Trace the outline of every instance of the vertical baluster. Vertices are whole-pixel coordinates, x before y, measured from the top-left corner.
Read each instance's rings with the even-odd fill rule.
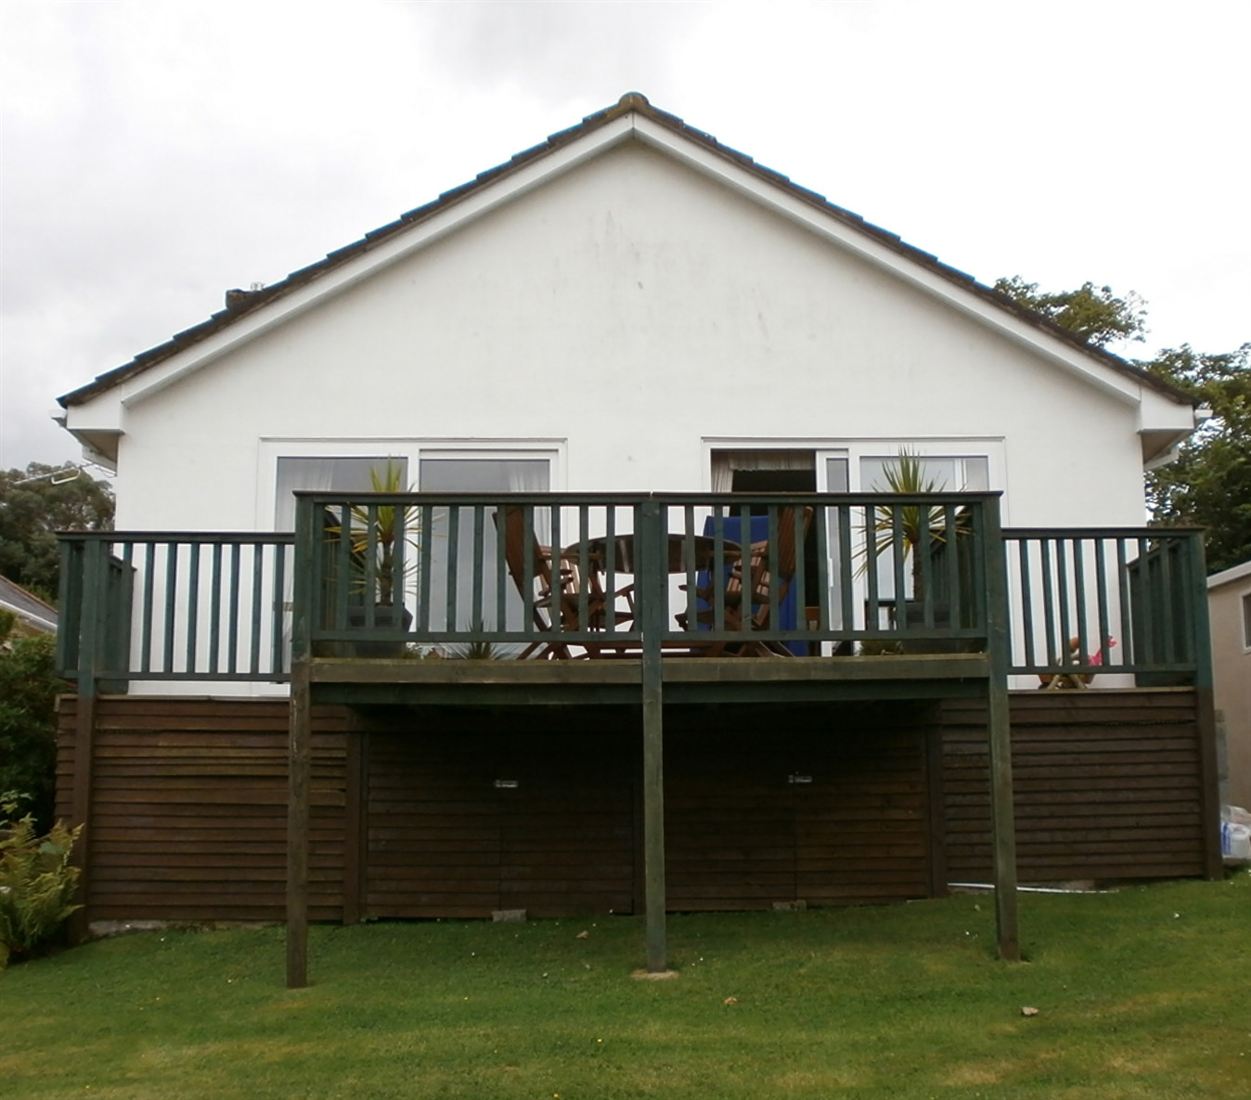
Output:
[[[228,672],[233,675],[238,672],[238,651],[240,600],[241,545],[236,543],[231,546],[231,576],[228,633]]]
[[[364,547],[362,565],[363,611],[363,623],[366,630],[372,630],[377,624],[377,614],[376,609],[381,599],[378,571],[380,546],[380,516],[379,505],[372,503],[365,506],[364,529]]]
[[[1096,537],[1094,541],[1096,581],[1096,592],[1099,640],[1098,644],[1102,655],[1102,660],[1105,665],[1112,663],[1112,653],[1108,643],[1111,636],[1109,626],[1109,610],[1106,572],[1107,568],[1105,542],[1104,538]]]
[[[339,632],[346,631],[348,623],[348,610],[350,590],[353,586],[352,569],[353,512],[349,503],[344,502],[337,506],[339,510],[339,520],[336,550],[336,577],[334,629]]]
[[[1077,662],[1084,665],[1089,661],[1090,653],[1086,622],[1087,615],[1086,592],[1086,583],[1084,569],[1084,557],[1082,549],[1083,540],[1079,537],[1074,537],[1072,544],[1072,552],[1075,598],[1076,631],[1078,640]]]
[[[852,542],[852,510],[849,504],[838,504],[835,509],[837,527],[836,536],[839,549],[838,578],[840,607],[841,629],[845,631],[855,630],[856,625],[854,599],[854,572]],[[817,563],[823,569],[828,568],[826,547],[822,546]],[[822,577],[822,593],[828,592],[828,579]],[[823,627],[830,629],[832,624],[823,620]],[[820,530],[824,532],[826,528],[824,524]]]
[[[614,505],[608,504],[605,510],[605,559],[604,563],[605,577],[605,587],[610,603],[608,621],[605,628],[611,632],[615,629],[614,615],[612,613],[612,593],[616,592],[616,535],[615,530],[616,510]],[[636,605],[640,594],[636,587],[634,594]],[[637,629],[639,625],[638,620],[632,623],[632,629]]]
[[[740,610],[740,620],[739,628],[741,632],[749,632],[752,626],[753,610],[753,559],[751,509],[749,504],[742,504],[739,508],[739,530],[741,542],[740,569],[741,573]]]
[[[1137,540],[1139,579],[1139,604],[1136,610],[1138,621],[1142,628],[1141,652],[1136,653],[1136,660],[1142,664],[1157,663],[1159,658],[1154,639],[1154,617],[1156,613],[1156,602],[1150,572],[1151,566],[1149,541],[1143,538]]]
[[[163,657],[160,671],[168,673],[174,672],[175,622],[179,544],[172,541],[166,543],[166,578],[163,635]]]
[[[253,564],[251,616],[250,670],[254,676],[260,672],[262,606],[262,591],[264,572],[263,544],[257,543],[253,547]]]
[[[966,617],[962,614],[963,606],[963,596],[960,578],[960,562],[959,557],[961,549],[959,526],[959,515],[955,504],[948,503],[943,508],[946,542],[945,553],[945,562],[946,584],[948,592],[949,622],[953,629],[964,626]]]
[[[1037,664],[1035,652],[1032,595],[1032,581],[1030,565],[1029,540],[1021,537],[1018,541],[1018,555],[1020,575],[1024,652],[1024,663],[1028,668]]]
[[[807,633],[808,628],[805,571],[806,573],[804,526],[804,510],[802,506],[794,509],[792,514],[793,528],[792,536],[795,548],[792,586],[796,611],[796,628]]]
[[[725,531],[725,510],[723,505],[717,503],[713,508],[713,555],[709,570],[711,595],[713,605],[712,630],[722,632],[725,628],[725,592],[726,570]]]
[[[922,601],[923,624],[926,630],[933,630],[935,626],[935,614],[931,578],[932,568],[931,555],[932,551],[931,510],[928,506],[917,506],[918,528],[918,545],[916,549],[917,559],[914,563],[914,584],[918,578],[921,591],[919,595]]]
[[[472,569],[471,628],[475,635],[474,641],[482,640],[480,636],[486,629],[483,604],[484,576],[484,508],[483,504],[473,504],[472,508],[473,540]]]
[[[430,613],[432,582],[432,563],[434,536],[433,504],[423,504],[421,514],[421,531],[419,575],[419,632],[424,635],[430,632]],[[503,531],[498,532],[502,544]],[[503,591],[502,583],[499,590]]]
[[[1043,586],[1045,635],[1044,640],[1045,650],[1040,663],[1050,666],[1054,663],[1057,650],[1055,638],[1056,623],[1054,579],[1051,560],[1051,544],[1048,538],[1043,537],[1039,539]]]
[[[536,565],[534,558],[536,541],[534,531],[534,506],[528,503],[522,506],[521,513],[522,517],[523,571],[522,585],[523,605],[523,630],[529,635],[533,636],[536,625],[534,621],[535,602],[534,583]],[[549,617],[553,629],[558,629],[558,615],[554,612],[550,612]]]
[[[779,594],[781,567],[780,554],[780,514],[777,506],[770,503],[767,507],[767,543],[769,582],[767,590],[769,633],[776,633],[781,627],[780,617]]]
[[[210,590],[211,595],[210,610],[209,659],[208,669],[211,674],[219,672],[221,633],[221,600],[223,547],[220,542],[215,542],[212,548]],[[279,601],[283,598],[284,593],[279,593]]]
[[[549,508],[551,532],[551,554],[552,602],[550,619],[553,631],[564,631],[567,627],[564,614],[566,595],[566,573],[561,552],[562,530],[562,519],[560,507],[552,504]]]
[[[685,567],[686,584],[685,601],[685,619],[688,631],[697,629],[697,583],[694,534],[694,506],[689,504],[684,507],[683,556],[683,563]]]
[[[588,539],[589,525],[588,505],[583,504],[578,507],[577,565],[578,581],[578,621],[583,630],[591,628],[589,599],[590,587],[590,565]],[[602,627],[607,630],[614,615],[613,602],[610,591],[603,594],[604,606]]]
[[[197,540],[189,544],[189,556],[186,639],[185,656],[187,673],[194,673],[196,668],[198,621],[199,579],[199,562],[201,545]]]
[[[1115,542],[1120,631],[1123,663],[1133,665],[1136,661],[1137,643],[1132,626],[1133,609],[1131,605],[1131,594],[1128,579],[1129,574],[1125,538],[1117,538]]]
[[[862,505],[865,531],[865,575],[867,584],[866,613],[866,629],[877,631],[881,629],[881,618],[879,592],[878,561],[879,551],[877,526],[879,505]]]
[[[156,544],[151,541],[145,542],[143,595],[141,629],[141,672],[151,672],[151,654],[154,607],[154,585],[156,562]]]
[[[404,629],[404,613],[406,601],[407,547],[411,537],[408,533],[409,519],[409,509],[406,503],[396,502],[393,526],[394,533],[390,581],[391,601],[393,609],[392,628],[398,631]],[[421,537],[418,531],[417,538]]]
[[[1172,549],[1175,544],[1169,536],[1165,535],[1159,539],[1157,553],[1160,561],[1161,581],[1159,586],[1161,619],[1160,659],[1167,664],[1176,660],[1174,653],[1173,606],[1173,583],[1171,563]]]
[[[1069,642],[1071,635],[1071,624],[1069,610],[1069,590],[1067,570],[1067,558],[1063,538],[1055,538],[1054,543],[1054,551],[1056,564],[1057,592],[1060,632],[1058,655],[1059,662],[1063,665],[1068,665],[1071,661]]]
[[[460,560],[459,545],[460,523],[460,504],[450,504],[448,510],[448,555],[446,585],[446,618],[445,629],[454,632],[458,630],[457,618]]]
[[[276,674],[284,671],[284,605],[286,570],[285,545],[276,542],[270,546],[274,564],[273,572],[274,576],[271,621],[271,671]]]
[[[507,630],[507,594],[509,583],[507,572],[506,549],[506,512],[502,506],[496,505],[494,509],[496,605],[495,609],[495,629],[502,632]]]
[[[897,503],[891,505],[891,535],[895,620],[896,631],[908,632],[907,611],[906,567],[908,558],[905,552],[907,546],[903,531],[903,507]]]

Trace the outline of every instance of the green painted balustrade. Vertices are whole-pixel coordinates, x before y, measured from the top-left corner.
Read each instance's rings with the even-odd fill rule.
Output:
[[[103,690],[123,690],[130,681],[286,681],[293,656],[531,659],[639,657],[646,632],[664,654],[760,657],[879,655],[986,651],[995,578],[1007,579],[1009,672],[1032,682],[1063,676],[1067,685],[1123,673],[1142,683],[1191,682],[1206,658],[1202,538],[1198,530],[1153,528],[999,529],[998,494],[402,494],[298,492],[296,533],[110,532],[63,535],[58,666],[72,677],[89,668]]]

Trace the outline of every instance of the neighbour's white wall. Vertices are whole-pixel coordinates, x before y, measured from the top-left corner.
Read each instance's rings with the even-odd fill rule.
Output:
[[[561,443],[557,488],[585,490],[682,490],[708,487],[706,438],[841,442],[848,439],[1001,439],[1008,522],[1020,525],[1138,524],[1143,520],[1138,410],[751,201],[633,142],[603,154],[126,410],[117,481],[119,528],[263,529],[271,523],[272,455],[263,461],[264,438],[377,438],[394,441],[507,440],[514,449],[530,438]]]

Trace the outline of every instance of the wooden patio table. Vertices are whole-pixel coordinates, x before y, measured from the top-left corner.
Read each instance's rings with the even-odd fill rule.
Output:
[[[638,552],[635,533],[623,533],[612,538],[600,537],[586,540],[587,558],[592,569],[602,577],[609,569],[610,542],[613,572],[634,575],[637,569]],[[667,538],[667,571],[671,574],[685,574],[688,570],[686,552],[688,541],[693,548],[695,559],[692,565],[696,571],[712,571],[717,551],[717,540],[711,536],[670,533]],[[723,538],[721,556],[727,562],[739,560],[742,553],[740,543]],[[666,643],[663,648],[693,654],[698,650],[698,643]],[[562,550],[562,557],[575,562],[581,552],[582,543],[574,543]],[[628,649],[597,651],[596,656],[627,656],[633,654]]]
[[[613,571],[630,574],[635,574],[637,556],[636,537],[632,532],[613,536]],[[685,555],[688,538],[686,534],[670,533],[667,542],[667,571],[672,574],[684,573],[688,570]],[[695,555],[694,569],[701,570],[710,569],[716,553],[716,539],[703,535],[691,535],[688,540],[693,544]],[[588,558],[596,571],[605,572],[608,566],[609,541],[605,536],[586,540]],[[741,546],[732,540],[722,539],[722,555],[725,560],[737,560],[741,555]],[[562,550],[562,556],[576,562],[580,551],[581,543],[575,543]]]

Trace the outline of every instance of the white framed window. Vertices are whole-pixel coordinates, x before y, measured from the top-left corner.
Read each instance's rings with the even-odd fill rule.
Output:
[[[296,490],[351,492],[372,490],[372,477],[390,467],[399,469],[399,481],[406,490],[433,492],[546,492],[560,487],[564,479],[564,440],[528,440],[470,441],[406,439],[269,439],[260,441],[257,486],[257,527],[290,532],[294,525]],[[457,532],[457,623],[449,624],[446,582],[430,584],[429,618],[433,629],[472,627],[472,587],[473,521],[469,515],[460,515]],[[443,579],[448,574],[449,520],[447,509],[434,509],[430,530],[416,535],[417,544],[428,538],[431,577]],[[483,571],[483,625],[492,628],[498,603],[495,572]],[[483,525],[484,561],[494,562],[496,553],[494,522]],[[504,595],[510,621],[521,614],[520,596],[510,590]],[[290,613],[292,582],[289,573],[284,582],[283,607]],[[416,612],[414,583],[404,597],[410,612]]]

